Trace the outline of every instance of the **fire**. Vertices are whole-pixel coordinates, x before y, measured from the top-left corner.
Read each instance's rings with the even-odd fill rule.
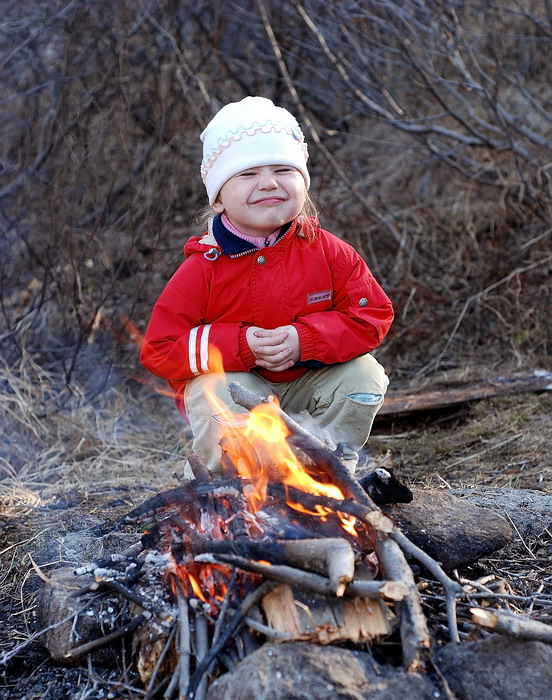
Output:
[[[223,450],[231,460],[238,474],[254,483],[254,488],[246,491],[253,513],[261,508],[266,501],[266,491],[269,480],[276,481],[304,492],[342,500],[344,495],[340,488],[333,484],[321,482],[312,476],[298,460],[287,441],[289,430],[281,418],[279,412],[279,405],[275,397],[255,407],[247,414],[240,414],[230,411],[217,395],[216,391],[218,382],[226,384],[227,380],[223,369],[221,356],[216,348],[210,348],[209,359],[209,367],[214,369],[212,386],[207,395],[214,409],[215,419],[224,426],[226,440]],[[287,505],[300,512],[323,518],[334,512],[329,509],[318,505],[314,511],[309,511],[288,497]],[[339,514],[342,526],[346,532],[356,537],[355,517]]]

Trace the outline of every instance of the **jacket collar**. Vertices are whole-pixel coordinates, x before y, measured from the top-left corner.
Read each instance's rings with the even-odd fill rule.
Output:
[[[212,231],[213,235],[216,240],[218,245],[224,253],[231,256],[253,251],[258,249],[247,241],[236,236],[226,228],[222,222],[220,214],[213,218],[212,227]],[[281,228],[275,244],[292,228],[294,221],[286,224]]]

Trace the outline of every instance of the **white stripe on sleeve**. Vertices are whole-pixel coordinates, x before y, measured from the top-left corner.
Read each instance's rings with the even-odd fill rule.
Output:
[[[190,331],[188,351],[189,353],[189,362],[192,373],[196,375],[200,374],[197,364],[196,349],[196,343],[198,331],[200,327],[195,327]]]
[[[208,361],[208,341],[211,324],[206,324],[203,328],[200,344],[200,354],[201,370],[205,373],[209,372]]]

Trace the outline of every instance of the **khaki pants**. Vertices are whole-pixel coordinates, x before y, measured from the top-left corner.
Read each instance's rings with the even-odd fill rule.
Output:
[[[220,460],[221,454],[219,443],[225,427],[212,416],[220,413],[205,396],[208,391],[214,392],[220,401],[234,413],[247,413],[246,409],[234,404],[227,387],[229,382],[235,382],[263,397],[276,394],[285,413],[293,414],[306,410],[336,443],[343,442],[349,446],[343,454],[347,464],[353,471],[359,458],[356,453],[367,441],[375,415],[381,406],[388,384],[388,379],[382,367],[369,353],[348,362],[308,371],[293,382],[271,383],[255,373],[230,372],[226,374],[226,381],[218,375],[205,374],[193,379],[187,384],[184,395],[186,411],[193,434],[192,449],[199,455],[214,474],[220,473]],[[185,476],[192,477],[188,465]]]

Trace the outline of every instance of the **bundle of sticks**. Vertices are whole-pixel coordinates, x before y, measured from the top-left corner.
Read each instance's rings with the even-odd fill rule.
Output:
[[[247,504],[251,481],[233,474],[226,464],[227,477],[215,482],[197,455],[189,456],[195,479],[155,496],[124,517],[124,524],[154,521],[142,538],[139,552],[126,555],[123,566],[87,568],[95,582],[80,593],[102,590],[116,591],[133,607],[133,619],[119,631],[121,636],[133,630],[140,674],[147,687],[146,697],[153,697],[163,690],[163,697],[205,698],[208,677],[222,664],[227,669],[266,640],[313,639],[321,644],[345,638],[364,643],[390,633],[390,609],[399,631],[404,666],[411,671],[426,667],[430,638],[413,574],[405,555],[416,557],[445,588],[451,640],[458,641],[455,606],[463,587],[448,577],[437,563],[408,540],[344,465],[338,454],[278,407],[274,408],[289,431],[288,442],[307,457],[343,495],[343,499],[307,492],[272,480],[266,484],[266,505],[254,515]],[[289,501],[300,505],[305,513],[325,512],[326,533],[319,517],[310,533],[306,524],[310,518],[297,515],[283,519],[273,514],[286,509]],[[266,400],[235,384],[229,386],[236,403],[250,410]],[[355,521],[356,536],[349,536],[338,523],[345,517]],[[87,651],[114,640],[113,635],[88,643]],[[339,622],[342,630],[329,632],[328,617]],[[151,590],[162,583],[169,595],[152,595]],[[294,539],[286,537],[289,520],[295,529]],[[295,611],[305,609],[307,622]],[[322,609],[318,617],[312,611]],[[72,653],[82,653],[82,646]]]

